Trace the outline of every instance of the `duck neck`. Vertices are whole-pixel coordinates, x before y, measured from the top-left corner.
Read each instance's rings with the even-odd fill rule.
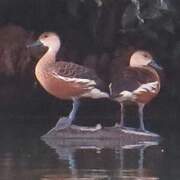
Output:
[[[46,71],[46,68],[50,66],[49,65],[54,63],[56,59],[56,52],[55,52],[50,49],[45,53],[45,54],[38,62],[36,66],[36,72]]]

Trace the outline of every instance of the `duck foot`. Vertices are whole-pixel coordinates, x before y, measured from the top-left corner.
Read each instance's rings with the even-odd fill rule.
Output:
[[[123,129],[127,129],[129,128],[125,126],[118,123],[117,122],[114,126],[116,128]]]
[[[87,127],[83,126],[71,125],[70,127],[73,129],[83,131],[87,131],[94,132],[102,129],[102,128],[101,124],[98,124],[94,127]]]
[[[151,132],[143,128],[138,128],[137,130],[138,132],[151,133]]]
[[[72,123],[75,119],[78,108],[79,108],[80,102],[78,99],[73,99],[73,107],[71,111],[67,117],[61,117],[56,124],[55,127],[50,130],[47,134],[51,133],[53,131],[57,131],[65,129],[70,127]]]
[[[54,127],[46,133],[48,134],[52,133],[50,132],[62,130],[70,127],[72,122],[72,120],[68,117],[61,117],[56,124],[55,127]]]

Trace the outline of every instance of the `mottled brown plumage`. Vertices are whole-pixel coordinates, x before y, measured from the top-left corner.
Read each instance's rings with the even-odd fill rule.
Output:
[[[160,89],[160,85],[157,86],[157,89],[152,87],[155,91],[153,94],[148,88],[144,87],[145,88],[143,89],[147,91],[141,91],[140,90],[136,92],[136,91],[141,85],[157,81],[159,81],[159,77],[157,73],[153,68],[149,67],[143,67],[139,68],[137,67],[131,68],[133,67],[128,67],[123,71],[121,72],[117,78],[116,82],[112,84],[112,96],[115,97],[119,96],[119,93],[125,91],[134,92],[134,95],[136,95],[135,100],[136,102],[147,103],[158,93]]]
[[[61,61],[57,61],[56,56],[61,44],[60,40],[57,34],[50,32],[46,32],[41,35],[38,41],[33,45],[43,45],[49,48],[44,55],[38,62],[35,69],[35,74],[39,82],[46,91],[50,94],[58,98],[63,99],[72,99],[74,102],[72,111],[67,118],[59,120],[55,128],[58,129],[62,129],[70,126],[75,117],[79,104],[78,99],[82,97],[97,98],[106,98],[110,96],[104,91],[104,84],[100,78],[96,74],[93,70],[77,64],[69,62]]]
[[[103,81],[98,77],[96,73],[93,69],[87,68],[81,65],[76,64],[71,62],[60,61],[50,65],[47,70],[47,71],[52,72],[58,75],[69,78],[73,78],[86,79],[93,80],[95,81],[97,86],[98,86],[102,85],[103,88]]]
[[[160,78],[156,70],[156,68],[160,68],[155,62],[152,57],[148,52],[144,51],[137,51],[132,54],[130,61],[129,67],[125,67],[122,71],[118,71],[118,74],[113,76],[112,82],[110,85],[111,96],[114,100],[119,102],[121,105],[121,123],[117,125],[123,128],[124,124],[124,115],[123,117],[124,111],[124,103],[128,102],[132,102],[137,103],[139,107],[140,129],[140,130],[145,131],[143,120],[143,107],[148,103],[159,93],[160,89]]]
[[[96,88],[97,88],[103,91],[105,90],[105,86],[103,82],[97,75],[94,70],[85,67],[77,64],[63,61],[59,61],[54,63],[50,64],[43,70],[42,75],[38,74],[40,81],[40,82],[45,89],[51,94],[59,98],[64,99],[71,99],[76,97],[80,97],[84,95],[84,93],[88,93],[91,89]],[[95,83],[91,83],[91,81],[93,82]],[[87,96],[90,97],[92,96]]]

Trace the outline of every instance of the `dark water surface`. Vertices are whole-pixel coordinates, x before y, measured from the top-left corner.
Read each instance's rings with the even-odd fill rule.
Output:
[[[100,149],[96,147],[79,147],[79,148],[64,146],[52,145],[48,146],[45,142],[40,139],[40,136],[44,134],[48,129],[49,125],[45,119],[50,118],[41,116],[37,117],[21,117],[23,116],[15,117],[3,117],[2,115],[1,120],[2,124],[0,128],[0,180],[57,180],[66,179],[99,180],[114,179],[137,180],[135,179],[150,180],[162,179],[173,180],[180,179],[180,147],[179,134],[176,132],[166,133],[166,137],[164,139],[159,145],[153,144],[140,145],[135,147],[121,147]]]

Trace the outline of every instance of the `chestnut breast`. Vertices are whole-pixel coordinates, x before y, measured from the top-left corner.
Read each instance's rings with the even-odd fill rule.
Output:
[[[38,64],[36,67],[36,76],[40,83],[44,88],[46,91],[55,96],[62,99],[70,99],[73,97],[79,97],[91,90],[92,88],[97,87],[103,87],[102,84],[101,80],[97,77],[96,73],[92,70],[83,66],[73,63],[62,61],[61,61],[53,63],[43,66]]]
[[[62,99],[72,99],[72,97],[77,97],[81,95],[82,94],[86,93],[88,91],[88,87],[83,84],[71,81],[66,81],[60,78],[58,78],[51,73],[48,73],[44,71],[44,72],[39,73],[37,76],[37,78],[42,86],[47,92],[56,97]]]

